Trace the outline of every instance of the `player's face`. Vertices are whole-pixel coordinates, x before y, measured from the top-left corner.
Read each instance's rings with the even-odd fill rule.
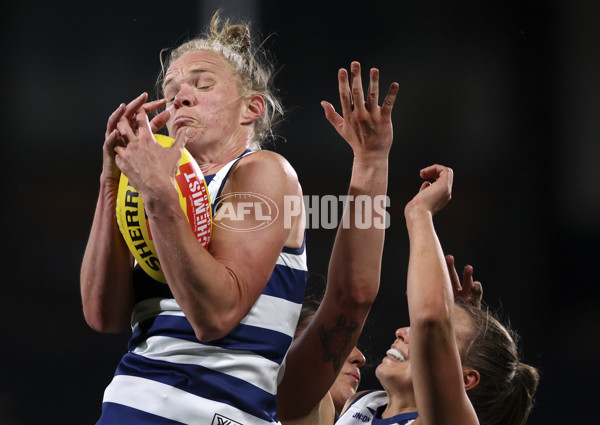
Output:
[[[366,360],[362,352],[356,347],[354,348],[346,360],[336,380],[330,390],[330,394],[333,400],[336,409],[339,413],[344,406],[347,399],[352,396],[356,392],[361,380],[361,375],[360,368],[364,365]]]
[[[396,330],[395,335],[396,339],[387,351],[385,356],[376,370],[376,375],[385,388],[387,382],[392,382],[403,387],[407,385],[412,386],[412,380],[410,370],[409,354],[410,340],[410,327],[404,327]]]
[[[184,136],[188,138],[189,143],[199,143],[205,146],[214,143],[222,144],[239,135],[242,118],[241,114],[244,106],[244,102],[239,87],[239,81],[228,61],[219,54],[211,51],[192,51],[186,53],[175,61],[166,72],[163,90],[171,116],[167,126],[170,136],[176,138]]]
[[[376,370],[376,375],[385,388],[387,383],[396,387],[403,388],[412,388],[411,360],[410,359],[410,339],[411,331],[410,327],[398,328],[395,333],[396,339],[387,352],[381,363]],[[454,322],[453,326],[458,347],[460,351],[471,333],[473,324],[468,312],[457,306],[454,311]]]

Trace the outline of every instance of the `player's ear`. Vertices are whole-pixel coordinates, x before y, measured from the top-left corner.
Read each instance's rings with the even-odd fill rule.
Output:
[[[265,110],[265,102],[262,96],[256,94],[245,97],[245,108],[242,115],[242,124],[250,124],[258,120],[263,114]]]
[[[480,375],[478,371],[473,369],[465,368],[463,370],[463,377],[465,388],[467,391],[475,387],[479,384],[480,380]]]

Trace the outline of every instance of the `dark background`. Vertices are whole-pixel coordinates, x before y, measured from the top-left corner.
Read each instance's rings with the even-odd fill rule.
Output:
[[[529,424],[594,423],[598,377],[598,263],[600,227],[599,155],[600,145],[600,5],[591,1],[395,1],[297,2],[279,1],[79,2],[67,0],[50,2],[12,2],[2,7],[3,64],[2,213],[2,295],[0,355],[0,425],[93,424],[99,415],[102,396],[130,334],[106,335],[95,333],[84,324],[79,294],[79,268],[94,210],[101,166],[101,150],[106,120],[115,108],[146,90],[154,97],[154,82],[159,70],[159,50],[181,43],[205,25],[216,8],[223,7],[225,16],[251,18],[258,33],[271,36],[266,44],[277,58],[280,68],[276,81],[289,112],[272,149],[284,155],[295,167],[306,195],[345,194],[352,160],[351,151],[325,120],[319,102],[325,98],[338,106],[336,71],[355,60],[381,71],[383,93],[392,81],[400,83],[400,93],[393,112],[395,134],[389,183],[391,225],[387,232],[381,290],[360,346],[376,364],[393,340],[393,330],[408,323],[404,291],[408,248],[402,208],[419,188],[418,169],[435,162],[452,166],[456,174],[453,200],[435,219],[445,252],[454,254],[459,268],[471,263],[485,290],[485,299],[520,331],[525,361],[540,368],[543,377]],[[324,275],[336,230],[309,230],[308,255],[312,282]],[[370,371],[366,370],[362,389],[377,385]]]

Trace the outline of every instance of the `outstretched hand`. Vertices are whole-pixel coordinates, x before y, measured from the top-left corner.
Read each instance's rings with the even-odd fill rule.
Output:
[[[418,193],[407,205],[405,209],[405,214],[416,208],[421,208],[427,210],[433,215],[443,208],[451,198],[453,178],[453,171],[451,168],[436,164],[420,170],[420,177],[427,180],[422,184]],[[435,180],[430,183],[431,179]]]
[[[399,88],[398,83],[392,83],[381,107],[378,105],[379,95],[379,71],[375,68],[370,69],[370,79],[366,100],[362,89],[361,68],[359,62],[353,61],[350,68],[351,74],[351,80],[349,81],[347,69],[339,69],[338,76],[339,93],[343,117],[337,113],[331,103],[325,101],[321,102],[326,118],[353,149],[355,156],[360,156],[373,153],[387,155],[391,147],[393,136],[391,113]]]
[[[483,291],[481,282],[473,280],[473,267],[469,265],[464,266],[462,285],[456,270],[454,258],[452,255],[445,255],[446,262],[452,285],[455,300],[459,302],[479,308],[481,308]]]

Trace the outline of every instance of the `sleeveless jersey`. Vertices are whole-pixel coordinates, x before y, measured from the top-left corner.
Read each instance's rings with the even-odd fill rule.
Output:
[[[418,412],[413,412],[396,415],[390,418],[382,419],[381,416],[387,405],[388,401],[387,395],[385,391],[370,391],[360,395],[356,399],[340,417],[335,425],[357,425],[362,424],[385,425],[409,425],[413,423],[418,416]]]
[[[146,424],[257,425],[279,423],[275,418],[277,407],[275,393],[283,371],[284,359],[292,340],[300,312],[305,290],[307,274],[305,246],[299,249],[283,248],[271,277],[259,298],[238,326],[222,339],[204,343],[198,341],[192,327],[166,285],[153,280],[140,269],[134,275],[136,302],[132,316],[132,336],[129,342],[129,350],[120,361],[113,379],[105,391],[99,425],[116,424],[139,425]],[[228,164],[216,174],[206,178],[211,199],[215,206],[233,165],[246,153]]]

